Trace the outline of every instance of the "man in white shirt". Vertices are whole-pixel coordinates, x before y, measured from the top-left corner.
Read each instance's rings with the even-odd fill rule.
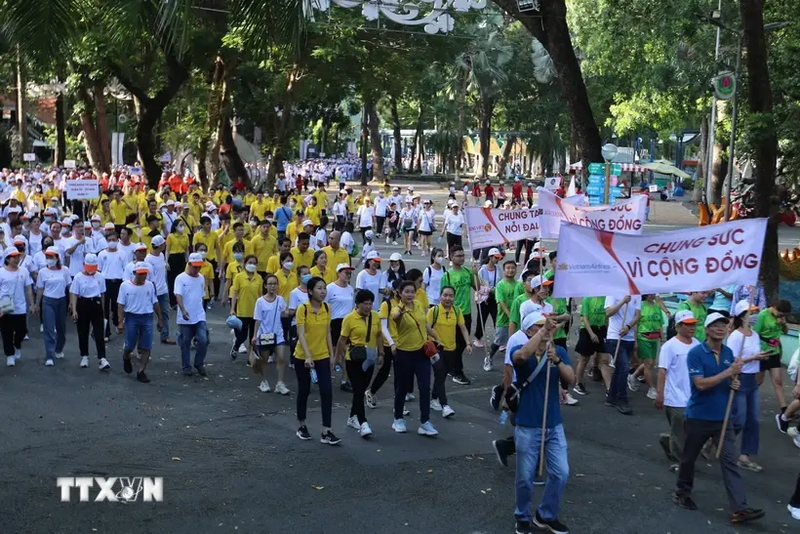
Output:
[[[658,363],[659,370],[655,405],[658,410],[664,408],[670,428],[670,433],[660,435],[659,442],[670,463],[670,471],[677,472],[681,460],[685,438],[684,429],[684,413],[691,394],[691,386],[687,363],[687,354],[700,343],[694,336],[698,321],[690,310],[681,310],[676,313],[675,318],[676,335],[661,346]]]
[[[155,285],[147,279],[151,266],[146,262],[139,262],[134,269],[134,279],[130,281],[126,280],[120,288],[117,304],[120,321],[118,325],[118,332],[125,335],[125,345],[123,351],[124,369],[127,374],[131,373],[133,369],[131,359],[132,350],[137,349],[140,359],[140,367],[137,373],[137,380],[146,383],[150,381],[145,372],[151,353],[153,337],[153,315],[155,315],[159,331],[163,327],[158,299]]]
[[[117,307],[114,305],[117,301],[119,290],[124,278],[124,272],[126,263],[125,257],[119,247],[118,238],[116,232],[112,232],[107,239],[106,248],[98,254],[98,261],[99,271],[105,279],[106,285],[106,289],[104,303],[104,310],[106,322],[105,331],[105,340],[108,342],[111,334],[111,326],[119,323],[119,318],[117,314]]]
[[[384,190],[380,189],[378,198],[375,201],[375,213],[377,229],[376,230],[376,237],[380,238],[383,231],[383,228],[389,204],[389,200],[386,196]]]
[[[462,248],[462,237],[465,224],[465,220],[459,209],[458,204],[454,203],[449,211],[445,216],[444,224],[440,235],[443,236],[447,233],[447,248],[446,252],[448,257],[450,248],[457,245]]]
[[[169,298],[166,274],[167,268],[163,252],[166,245],[165,239],[161,235],[157,235],[152,238],[151,246],[152,250],[145,259],[145,262],[149,264],[149,279],[154,283],[160,309],[160,336],[162,344],[175,345],[175,341],[169,338]]]
[[[87,240],[85,236],[84,224],[79,220],[72,223],[73,235],[71,236],[62,238],[63,242],[62,246],[65,250],[69,265],[69,273],[73,277],[82,271],[84,263],[84,256],[87,252]]]
[[[203,300],[205,292],[205,279],[200,274],[200,269],[204,264],[204,257],[198,253],[191,253],[189,257],[187,271],[178,275],[175,280],[174,287],[174,292],[178,306],[177,323],[179,331],[178,340],[181,349],[182,371],[185,376],[192,376],[191,353],[191,343],[193,338],[197,340],[194,367],[199,375],[204,377],[208,375],[204,367],[204,361],[208,346],[208,331],[206,323],[206,314],[203,305]]]
[[[641,296],[633,296],[627,295],[620,299],[613,297],[606,297],[604,308],[608,321],[608,327],[606,341],[606,353],[612,355],[612,365],[614,369],[610,387],[606,395],[605,405],[611,407],[615,407],[624,415],[631,415],[633,412],[627,402],[627,378],[631,357],[633,353],[636,333],[636,326],[640,318],[641,302]]]

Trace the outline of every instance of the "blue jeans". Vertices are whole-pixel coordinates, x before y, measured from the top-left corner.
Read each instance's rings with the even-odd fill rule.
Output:
[[[759,420],[759,402],[758,385],[756,379],[757,374],[743,374],[739,374],[740,386],[734,397],[733,414],[733,423],[736,432],[742,431],[741,454],[746,455],[754,455],[758,454],[760,429]]]
[[[153,324],[153,314],[138,314],[126,313],[124,319],[125,348],[131,351],[135,349],[150,351],[152,348],[154,325]]]
[[[630,341],[622,340],[619,344],[619,349],[617,352],[617,339],[607,339],[605,343],[606,352],[610,354],[612,359],[616,351],[617,356],[614,371],[610,383],[608,394],[609,400],[627,400],[627,379],[630,363],[630,358],[634,349],[634,341]]]
[[[208,329],[205,321],[200,321],[192,325],[181,324],[177,326],[179,331],[177,342],[180,347],[182,362],[182,371],[191,367],[191,342],[193,338],[197,338],[197,344],[194,365],[195,368],[199,369],[203,367],[209,342],[208,337]]]
[[[52,360],[57,352],[63,352],[65,344],[66,315],[67,311],[67,297],[57,298],[43,297],[42,302],[42,319],[46,357],[47,360]]]
[[[533,493],[533,481],[537,473],[542,434],[541,427],[532,428],[516,425],[515,430],[516,465],[515,486],[515,516],[518,521],[532,521],[531,504]],[[545,438],[545,456],[547,475],[541,503],[538,508],[540,518],[547,521],[558,518],[560,503],[569,475],[567,444],[563,426],[559,424],[555,427],[546,429]]]
[[[169,293],[164,293],[166,294],[156,296],[161,310],[162,326],[160,333],[160,338],[162,342],[169,338]]]

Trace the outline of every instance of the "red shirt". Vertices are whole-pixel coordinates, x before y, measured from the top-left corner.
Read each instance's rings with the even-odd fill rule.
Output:
[[[521,197],[522,191],[522,184],[519,182],[515,182],[512,187],[512,193],[515,198],[517,198]]]
[[[177,175],[173,175],[173,176],[169,178],[168,183],[170,187],[171,191],[175,192],[179,196],[183,191],[183,181],[181,177]]]
[[[487,185],[484,190],[484,192],[487,198],[493,198],[494,196],[494,189],[491,185]]]
[[[479,184],[476,183],[473,188],[472,191],[472,196],[476,197],[480,197],[481,196],[481,192]]]
[[[563,198],[564,197],[566,192],[563,187],[559,187],[556,191],[555,194],[558,196]]]
[[[526,195],[528,199],[532,199],[533,195],[533,189],[530,187],[528,187],[526,193]]]

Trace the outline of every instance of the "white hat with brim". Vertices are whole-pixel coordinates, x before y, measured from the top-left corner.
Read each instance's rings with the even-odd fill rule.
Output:
[[[545,316],[541,312],[537,311],[533,311],[525,316],[522,321],[521,325],[523,331],[526,331],[535,325],[544,325],[546,321]]]
[[[715,323],[719,321],[727,321],[730,319],[719,313],[715,312],[708,315],[704,323],[704,327],[708,327]]]

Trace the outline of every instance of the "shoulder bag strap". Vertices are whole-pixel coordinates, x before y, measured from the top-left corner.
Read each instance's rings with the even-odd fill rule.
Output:
[[[549,341],[544,352],[541,359],[538,363],[536,368],[522,384],[517,388],[520,394],[527,388],[538,375],[546,364],[548,360],[546,355],[550,345]]]

